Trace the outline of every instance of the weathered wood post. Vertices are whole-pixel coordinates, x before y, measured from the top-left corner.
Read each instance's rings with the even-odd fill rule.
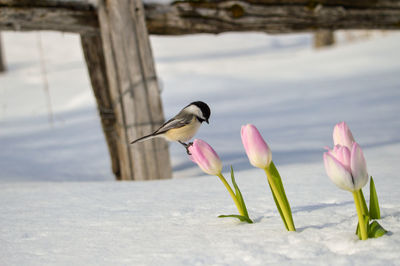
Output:
[[[6,69],[4,61],[4,59],[2,51],[2,46],[1,33],[0,36],[0,72],[4,72]]]
[[[93,91],[96,99],[99,112],[104,133],[108,147],[111,160],[112,170],[117,180],[121,180],[121,175],[117,142],[116,133],[116,119],[111,100],[105,64],[102,40],[100,35],[86,34],[81,34],[81,43],[91,82]]]
[[[121,178],[123,180],[142,180],[171,178],[172,174],[168,149],[168,145],[164,140],[159,139],[131,145],[130,141],[149,133],[161,126],[164,120],[159,88],[149,39],[145,21],[143,3],[139,0],[99,0],[98,13],[107,76],[112,108],[116,119],[114,135],[117,147]]]
[[[320,48],[330,46],[334,44],[335,43],[334,32],[333,30],[317,30],[314,34],[314,47],[316,48]]]

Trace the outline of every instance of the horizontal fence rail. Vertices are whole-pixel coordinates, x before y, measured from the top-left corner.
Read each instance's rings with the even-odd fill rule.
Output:
[[[254,31],[272,33],[283,33],[313,31],[319,29],[337,30],[342,29],[369,29],[396,30],[400,29],[400,1],[388,0],[355,0],[351,1],[337,0],[267,0],[219,1],[179,1],[168,4],[144,3],[147,28],[150,34],[165,35],[178,35],[200,33],[219,33],[231,31]],[[39,30],[52,30],[85,34],[99,34],[99,26],[97,14],[97,2],[93,0],[40,0],[36,1],[20,0],[0,0],[0,30],[18,30],[22,31]],[[111,0],[100,0],[106,2]]]

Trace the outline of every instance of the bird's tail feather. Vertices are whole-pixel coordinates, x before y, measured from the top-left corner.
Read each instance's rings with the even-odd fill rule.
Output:
[[[153,134],[149,134],[151,135],[147,135],[137,139],[131,142],[130,144],[134,144],[135,143],[140,142],[154,138],[158,137],[160,135]]]

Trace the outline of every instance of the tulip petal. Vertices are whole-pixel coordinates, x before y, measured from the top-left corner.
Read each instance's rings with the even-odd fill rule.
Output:
[[[196,161],[197,163],[204,172],[209,172],[210,164],[208,160],[206,154],[205,156],[205,151],[198,146],[200,145],[196,145],[195,148]]]
[[[241,127],[241,136],[243,145],[245,149],[247,155],[251,164],[256,167],[263,168],[267,167],[271,162],[272,158],[272,154],[269,147],[257,129],[254,125],[249,124]]]
[[[327,152],[325,152],[323,156],[324,160],[325,169],[327,174],[330,178],[332,182],[340,188],[351,192],[355,190],[353,181],[351,173],[347,170],[346,169],[341,162],[336,159],[331,153]]]
[[[351,172],[351,166],[350,168],[351,162],[351,154],[350,150],[346,147],[344,146],[336,145],[335,153],[334,156],[337,160],[341,162],[348,172]],[[330,154],[332,154],[331,152]]]
[[[335,147],[337,145],[345,146],[350,149],[352,148],[353,141],[354,142],[355,142],[354,138],[348,126],[345,122],[341,122],[337,124],[336,124],[333,131],[333,139]]]
[[[194,145],[190,145],[188,148],[189,152],[189,157],[192,162],[197,163],[195,158],[193,154],[195,153],[194,150],[194,148],[195,150]]]
[[[367,171],[366,162],[361,148],[355,141],[352,146],[351,157],[351,170],[355,183],[355,190],[357,190],[365,186],[368,181],[368,175]]]
[[[190,158],[193,162],[197,163],[200,168],[206,173],[212,175],[217,175],[221,173],[222,169],[222,162],[217,154],[208,143],[199,139],[195,139],[193,143],[189,148],[189,152],[191,153]]]
[[[247,154],[248,146],[248,138],[246,128],[247,124],[246,126],[242,126],[241,129],[241,136],[242,142],[246,152]]]

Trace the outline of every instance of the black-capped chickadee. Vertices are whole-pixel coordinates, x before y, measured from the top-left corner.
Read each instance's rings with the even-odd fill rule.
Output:
[[[142,137],[131,142],[132,144],[154,138],[159,137],[163,137],[169,141],[177,141],[184,146],[189,154],[188,148],[192,143],[186,144],[187,140],[188,141],[195,135],[203,121],[209,123],[209,119],[211,112],[209,106],[205,103],[201,101],[197,101],[191,103],[182,109],[176,116],[171,119],[167,121],[158,129],[152,133],[148,135]]]

